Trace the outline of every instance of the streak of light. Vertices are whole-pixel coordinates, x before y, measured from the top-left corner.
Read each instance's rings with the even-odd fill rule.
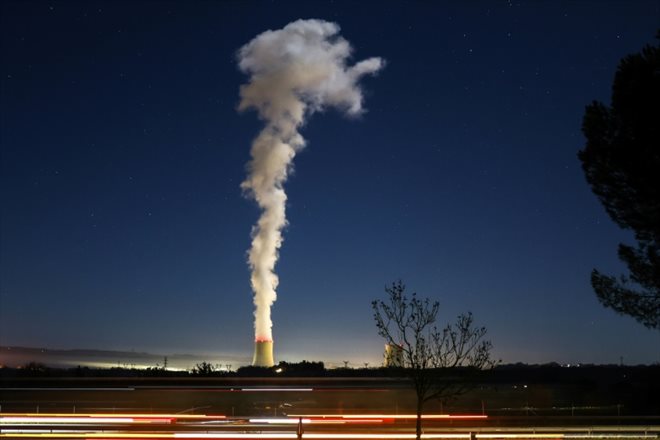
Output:
[[[0,437],[31,437],[29,436],[48,438],[98,438],[106,440],[118,438],[179,438],[184,439],[188,438],[217,439],[282,439],[297,438],[296,433],[169,433],[50,433],[28,434],[17,433],[12,435],[0,434]],[[383,433],[377,434],[339,433],[304,433],[302,438],[315,439],[412,439],[416,438],[415,434],[387,434]],[[442,434],[422,434],[422,439],[469,439],[471,434],[455,434],[446,433]],[[545,436],[541,437],[530,434],[519,434],[514,437],[503,435],[494,434],[492,438],[519,438],[523,439],[534,438],[562,438],[561,434],[552,436]]]
[[[74,433],[57,433],[27,434],[8,434],[0,433],[0,438],[23,438],[27,437],[32,438],[101,438],[107,440],[114,438],[174,438],[174,433],[94,433],[84,433],[76,432]]]
[[[193,439],[197,438],[216,439],[297,439],[296,433],[273,433],[269,434],[257,433],[39,433],[35,434],[31,433],[27,434],[20,433],[12,434],[1,433],[0,432],[0,438],[24,438],[28,437],[33,438],[77,438],[113,440],[114,439],[143,439],[166,438],[180,438],[184,439],[189,438]]]
[[[340,434],[318,433],[304,433],[301,438],[316,439],[336,439],[340,440],[345,439],[412,439],[416,438],[416,434],[366,434],[348,433]],[[297,438],[296,434],[281,433],[277,434],[228,434],[206,433],[176,433],[175,438],[205,438],[209,439],[222,438],[258,438],[262,439],[277,438]],[[470,434],[422,434],[422,439],[469,439]]]
[[[248,420],[251,423],[256,423],[277,424],[299,424],[299,419],[275,418],[252,418]],[[302,424],[307,424],[311,423],[311,419],[302,419]]]
[[[418,415],[412,414],[352,414],[348,415],[332,414],[290,414],[289,417],[296,418],[302,417],[313,418],[347,419],[416,419]],[[428,415],[422,415],[422,419],[451,419],[472,420],[485,419],[489,417],[486,415],[452,415],[446,414],[434,415],[430,414]]]
[[[0,388],[0,391],[77,391],[133,391],[136,389],[132,387],[120,387],[86,388],[64,387],[57,388],[53,387],[37,387],[25,388],[22,387],[18,388]]]
[[[77,413],[74,415],[71,413],[0,413],[0,424],[5,420],[12,418],[27,418],[32,419],[36,422],[45,418],[80,418],[87,419],[92,417],[97,418],[109,419],[118,418],[128,418],[144,420],[169,419],[225,419],[226,415],[205,415],[183,414],[153,414],[140,413],[136,414],[128,413]]]
[[[214,438],[223,439],[229,438],[233,439],[235,438],[256,439],[296,439],[298,436],[294,433],[253,434],[233,434],[229,433],[225,434],[221,433],[175,433],[174,438],[207,438],[216,439]]]
[[[489,416],[483,415],[448,415],[443,414],[439,415],[422,415],[421,418],[424,419],[485,419]],[[343,418],[382,418],[405,419],[416,419],[417,415],[412,414],[392,415],[383,415],[372,414],[368,415],[344,415]]]
[[[112,418],[108,417],[0,417],[0,425],[9,424],[77,424],[111,423],[128,424],[137,421],[133,418],[125,417],[116,417]]]
[[[506,439],[515,438],[538,439],[560,439],[564,438],[564,434],[556,433],[533,433],[511,434],[495,433],[497,434],[482,434],[480,433],[475,435],[477,438],[488,439]]]
[[[81,430],[53,429],[2,429],[1,433],[12,433],[16,434],[27,433],[82,433],[86,431]],[[92,429],[87,432],[94,432]]]
[[[607,439],[657,439],[659,435],[649,434],[633,434],[635,433],[627,434],[607,434],[596,433],[592,434],[565,434],[563,438],[584,438]]]
[[[322,434],[310,433],[308,434],[304,434],[303,438],[318,439],[416,439],[416,434]],[[470,437],[469,433],[467,434],[422,434],[422,439],[462,439],[464,438],[469,439]]]
[[[339,418],[318,419],[302,418],[302,424],[338,424],[361,423],[382,423],[386,420],[382,419],[371,418],[363,419],[354,419],[346,420]],[[300,417],[296,418],[250,418],[248,422],[257,424],[261,423],[270,424],[291,424],[291,425],[300,423]]]
[[[10,432],[2,431],[0,438],[78,438],[111,440],[118,439],[153,439],[157,438],[200,439],[294,439],[298,436],[293,433],[159,433],[88,433],[76,432],[72,433],[32,431],[30,433]],[[477,433],[476,438],[519,439],[554,439],[577,438],[630,440],[635,439],[657,439],[658,435],[648,434],[587,434],[579,436],[565,436],[559,433],[551,434],[536,434],[530,433],[508,434],[485,434]],[[359,439],[414,439],[416,434],[369,434],[347,433],[334,434],[330,433],[304,433],[301,437],[309,439],[332,439],[336,440]],[[470,433],[441,433],[439,434],[422,434],[422,439],[443,439],[450,440],[470,438]]]
[[[241,391],[248,392],[309,392],[313,391],[313,388],[241,388]]]

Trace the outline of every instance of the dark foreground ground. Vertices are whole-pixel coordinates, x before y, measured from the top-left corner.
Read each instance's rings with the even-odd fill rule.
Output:
[[[40,377],[26,377],[35,372],[2,371],[0,377],[0,438],[137,439],[147,438],[266,439],[313,439],[346,440],[370,438],[410,439],[414,437],[415,420],[405,416],[415,413],[415,396],[407,379],[395,377],[48,377],[51,372]],[[584,370],[578,373],[559,370],[550,375],[521,371],[490,375],[460,398],[448,403],[430,402],[424,412],[428,415],[452,415],[424,421],[424,439],[473,440],[604,440],[656,440],[660,438],[660,395],[655,370],[633,370],[624,368],[597,372]],[[304,427],[298,430],[298,420],[305,418]]]
[[[359,414],[364,413],[403,414],[415,412],[415,395],[407,379],[399,377],[107,377],[23,377],[16,371],[9,375],[6,370],[0,377],[0,413],[82,413],[105,412],[220,414],[237,417],[285,416],[295,414]],[[459,398],[445,403],[432,401],[427,404],[426,413],[445,414],[474,414],[517,419],[555,417],[576,421],[582,418],[596,419],[604,417],[618,419],[660,416],[660,368],[646,367],[638,370],[630,368],[574,372],[562,370],[541,374],[513,370],[490,376]]]

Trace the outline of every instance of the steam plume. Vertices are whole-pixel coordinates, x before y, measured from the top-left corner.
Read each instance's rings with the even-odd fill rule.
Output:
[[[248,254],[255,308],[255,340],[260,341],[272,341],[272,329],[270,308],[276,297],[278,278],[274,270],[282,240],[282,229],[287,223],[285,213],[286,194],[282,186],[291,170],[293,157],[306,145],[298,130],[308,116],[327,107],[336,107],[350,115],[361,114],[363,97],[357,81],[364,75],[376,73],[385,64],[381,58],[370,58],[348,67],[347,61],[351,54],[350,43],[338,35],[340,27],[334,23],[312,19],[292,22],[282,29],[261,33],[238,51],[239,68],[250,77],[248,83],[240,87],[239,111],[254,108],[266,125],[251,146],[251,160],[248,164],[248,177],[240,186],[250,197],[254,198],[263,211],[252,231],[252,243]]]

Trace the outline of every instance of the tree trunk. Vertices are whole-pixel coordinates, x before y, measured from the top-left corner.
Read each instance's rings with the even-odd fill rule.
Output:
[[[416,439],[419,440],[421,439],[422,431],[422,418],[423,406],[424,402],[423,399],[419,398],[418,397],[417,406],[416,431]]]

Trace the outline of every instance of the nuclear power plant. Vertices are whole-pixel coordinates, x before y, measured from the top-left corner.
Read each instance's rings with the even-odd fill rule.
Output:
[[[336,107],[349,115],[363,114],[363,95],[359,82],[363,76],[376,74],[385,64],[383,59],[374,56],[349,66],[351,51],[347,41],[339,36],[340,27],[335,23],[312,19],[295,21],[278,30],[269,30],[258,35],[238,50],[238,68],[250,78],[240,89],[239,111],[254,109],[266,125],[253,142],[250,151],[251,159],[247,165],[248,175],[240,186],[247,196],[255,200],[261,210],[261,214],[251,233],[252,241],[248,256],[255,309],[255,348],[253,366],[273,366],[271,307],[277,297],[276,289],[279,283],[275,269],[283,239],[283,230],[288,223],[285,215],[287,197],[283,187],[292,169],[292,160],[307,144],[299,131],[309,116],[326,108]]]
[[[260,367],[271,367],[274,365],[273,350],[273,341],[255,341],[255,348],[253,360],[252,365]]]
[[[390,343],[385,345],[384,358],[384,367],[404,367],[403,356],[403,347],[399,345]]]

